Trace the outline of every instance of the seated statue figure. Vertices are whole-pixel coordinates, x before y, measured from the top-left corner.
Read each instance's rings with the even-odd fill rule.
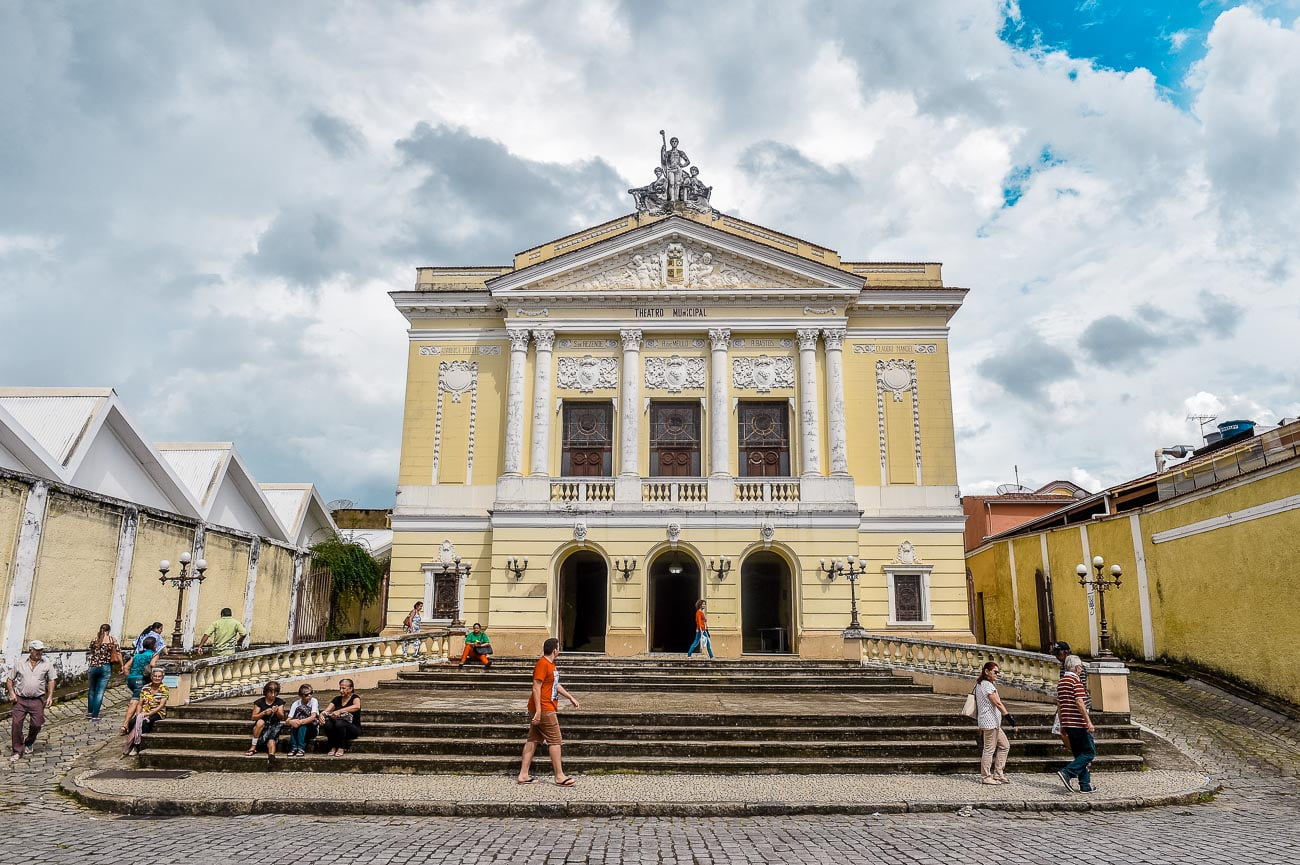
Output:
[[[683,196],[686,206],[696,211],[708,213],[713,211],[709,200],[711,195],[712,187],[704,185],[699,179],[699,171],[698,167],[692,167],[687,178],[683,184]]]
[[[637,212],[651,212],[663,210],[667,202],[668,184],[663,167],[658,167],[654,169],[656,178],[650,185],[629,189],[628,193],[633,196]]]

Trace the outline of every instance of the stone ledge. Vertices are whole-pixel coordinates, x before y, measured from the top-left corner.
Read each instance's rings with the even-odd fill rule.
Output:
[[[1040,799],[978,800],[956,797],[945,800],[895,800],[838,802],[712,801],[554,801],[540,802],[502,801],[486,798],[442,802],[419,799],[314,800],[285,798],[253,799],[220,798],[202,799],[173,799],[133,796],[100,791],[81,783],[86,771],[66,774],[61,783],[62,791],[89,807],[110,812],[138,816],[240,816],[260,814],[331,816],[363,815],[396,816],[526,818],[626,817],[736,817],[814,815],[860,815],[914,813],[947,813],[965,810],[1011,812],[1043,812],[1120,811],[1169,806],[1185,806],[1206,802],[1222,788],[1218,782],[1202,775],[1203,783],[1177,792],[1107,799],[1072,796],[1049,800]],[[569,791],[555,791],[555,795],[569,795]],[[549,782],[538,782],[539,787],[549,787]],[[661,783],[666,776],[655,776]]]

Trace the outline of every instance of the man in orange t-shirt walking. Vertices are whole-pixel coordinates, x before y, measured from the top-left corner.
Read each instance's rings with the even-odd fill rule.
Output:
[[[533,783],[535,779],[528,773],[538,744],[547,745],[554,774],[555,784],[562,787],[572,787],[575,783],[574,779],[564,774],[561,762],[562,739],[554,694],[555,674],[555,660],[559,653],[559,639],[549,638],[544,642],[542,657],[536,662],[533,673],[532,691],[528,704],[530,722],[527,740],[523,750],[521,768],[517,781],[521,784]]]

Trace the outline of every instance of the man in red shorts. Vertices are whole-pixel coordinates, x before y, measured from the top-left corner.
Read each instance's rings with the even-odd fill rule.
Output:
[[[559,653],[559,639],[549,638],[544,643],[542,656],[536,663],[533,673],[532,692],[528,704],[530,723],[527,740],[523,750],[521,769],[517,781],[521,784],[533,783],[535,779],[528,773],[538,744],[547,745],[554,774],[555,784],[562,787],[572,787],[575,783],[574,779],[564,774],[561,762],[561,752],[562,740],[554,694],[555,674],[555,660]]]

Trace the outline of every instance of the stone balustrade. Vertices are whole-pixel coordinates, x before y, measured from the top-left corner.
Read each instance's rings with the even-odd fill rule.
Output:
[[[653,479],[642,479],[642,502],[672,502],[695,503],[708,501],[708,482],[701,478],[679,480]]]
[[[575,479],[552,480],[550,486],[550,500],[556,502],[613,502],[615,498],[615,482],[611,479]]]
[[[290,681],[334,674],[341,675],[378,668],[429,661],[448,661],[451,637],[449,630],[442,630],[413,635],[377,637],[276,647],[238,653],[232,656],[208,658],[182,663],[180,673],[188,679],[188,702],[235,695],[259,689],[267,680],[282,681],[284,693],[293,693]]]
[[[985,662],[992,661],[999,665],[1001,682],[1034,692],[1053,694],[1060,675],[1060,665],[1056,658],[1049,655],[986,645],[943,642],[868,633],[854,634],[845,632],[845,641],[856,640],[861,641],[861,656],[863,663],[924,672],[957,678],[975,679]]]
[[[736,480],[735,485],[735,500],[739,502],[798,502],[801,498],[800,482],[796,479],[790,480],[755,481],[747,480]]]

